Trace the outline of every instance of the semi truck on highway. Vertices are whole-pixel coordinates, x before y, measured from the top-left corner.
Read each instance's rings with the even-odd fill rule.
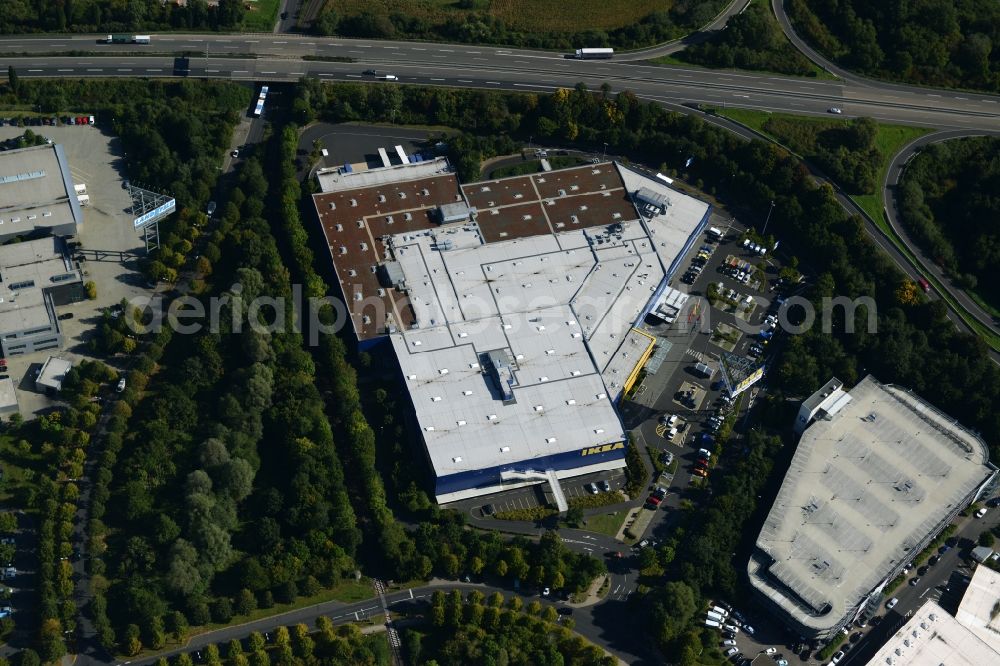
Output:
[[[112,34],[100,41],[109,44],[151,44],[151,39],[149,35]]]
[[[609,59],[613,57],[614,53],[614,49],[610,48],[582,48],[580,49],[576,49],[575,56],[578,59]]]

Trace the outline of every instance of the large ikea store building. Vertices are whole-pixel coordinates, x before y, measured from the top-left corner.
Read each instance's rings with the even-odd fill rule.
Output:
[[[445,503],[520,486],[624,467],[626,435],[616,407],[653,350],[654,339],[637,326],[664,296],[669,278],[708,222],[710,206],[636,170],[611,162],[461,185],[446,160],[439,158],[369,169],[341,168],[320,170],[314,201],[358,341],[364,348],[387,339],[395,352],[436,480],[436,501]]]

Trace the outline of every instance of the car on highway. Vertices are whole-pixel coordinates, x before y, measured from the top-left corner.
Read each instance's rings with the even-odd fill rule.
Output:
[[[981,507],[975,514],[975,518],[983,518],[987,512],[989,510],[985,507]]]
[[[842,109],[841,109],[837,107],[832,107],[828,109],[828,112],[832,114],[842,114]]]
[[[885,606],[887,610],[891,610],[897,605],[899,601],[898,598],[894,597],[887,602]]]
[[[373,69],[367,69],[369,70],[364,70],[362,74],[370,76],[375,76],[378,74],[377,70]]]

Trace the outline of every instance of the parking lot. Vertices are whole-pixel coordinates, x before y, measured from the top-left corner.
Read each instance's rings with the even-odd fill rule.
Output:
[[[463,507],[475,517],[498,513],[530,509],[540,506],[555,504],[548,483],[542,483],[493,494],[485,498],[481,497],[454,503],[452,508]],[[568,501],[576,498],[620,490],[624,483],[624,474],[622,470],[611,471],[589,474],[561,481],[562,489]],[[594,493],[590,487],[593,483],[598,492]],[[493,508],[484,512],[483,507],[488,505]],[[607,491],[603,486],[607,481]]]
[[[86,259],[79,264],[86,281],[95,281],[98,298],[58,307],[60,323],[65,338],[64,349],[7,358],[9,374],[15,384],[21,415],[26,418],[55,404],[53,399],[34,389],[34,373],[50,354],[76,362],[89,356],[87,343],[101,317],[101,310],[119,303],[122,298],[131,298],[151,292],[138,270],[139,261],[145,250],[143,238],[133,229],[129,195],[122,185],[123,158],[119,140],[102,131],[99,126],[47,126],[23,128],[6,125],[0,127],[0,142],[21,135],[28,129],[64,146],[74,184],[85,184],[90,201],[83,209],[84,222],[75,237]]]

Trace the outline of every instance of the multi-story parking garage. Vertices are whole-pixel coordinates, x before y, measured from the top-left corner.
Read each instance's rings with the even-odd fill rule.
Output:
[[[439,159],[359,171],[347,168],[317,174],[322,191],[313,197],[357,337],[363,346],[388,337],[397,356],[435,476],[437,501],[444,503],[548,480],[559,504],[558,479],[623,467],[625,434],[615,406],[653,350],[653,338],[635,327],[664,297],[669,278],[708,220],[710,206],[629,168],[608,162],[460,186],[445,160]]]
[[[761,600],[792,630],[807,639],[830,638],[857,617],[875,611],[885,587],[964,508],[982,493],[998,471],[989,461],[988,447],[980,438],[908,390],[879,383],[869,375],[848,392],[834,379],[803,403],[796,426],[803,434],[780,490],[761,531],[748,566],[750,582]]]

